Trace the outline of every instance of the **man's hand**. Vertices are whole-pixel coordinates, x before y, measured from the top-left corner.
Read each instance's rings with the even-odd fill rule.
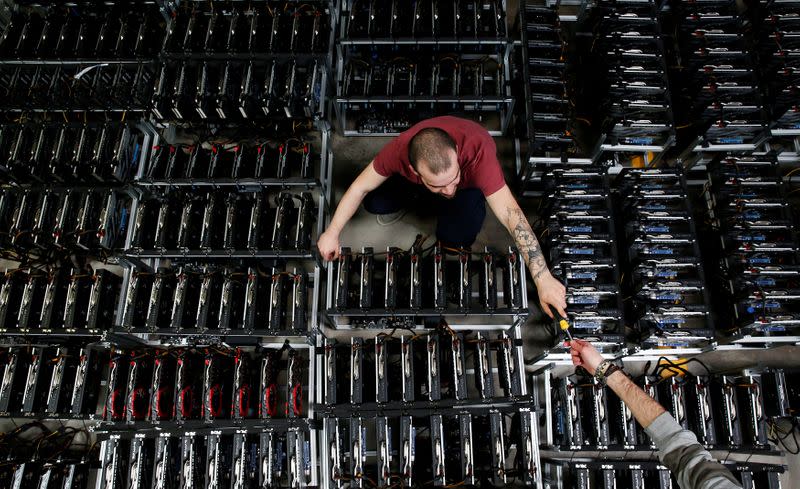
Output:
[[[349,187],[341,199],[325,232],[320,235],[317,242],[317,246],[323,261],[330,261],[338,258],[340,254],[339,234],[350,219],[355,213],[366,195],[386,181],[387,177],[378,174],[374,168],[374,162],[370,162]]]
[[[563,284],[552,275],[548,270],[539,275],[535,280],[535,284],[538,292],[540,305],[542,309],[550,318],[554,317],[550,307],[553,307],[560,317],[566,318],[566,290]]]
[[[340,251],[339,235],[333,232],[329,229],[321,234],[318,239],[317,244],[320,254],[324,261],[330,261],[339,258]]]
[[[594,375],[596,369],[603,360],[602,356],[597,350],[597,349],[588,342],[583,340],[578,339],[569,342],[571,350],[572,361],[574,365],[583,367],[592,375]]]

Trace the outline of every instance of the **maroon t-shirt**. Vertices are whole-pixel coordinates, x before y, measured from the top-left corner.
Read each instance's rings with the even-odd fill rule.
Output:
[[[396,137],[381,150],[374,159],[374,167],[377,173],[386,177],[397,174],[416,184],[422,184],[420,178],[413,172],[408,156],[409,141],[422,129],[432,127],[444,130],[456,143],[458,150],[458,161],[461,171],[461,178],[457,189],[478,188],[487,197],[499,190],[505,185],[503,173],[496,155],[496,145],[486,129],[475,122],[450,116],[443,116],[426,120],[418,123]]]

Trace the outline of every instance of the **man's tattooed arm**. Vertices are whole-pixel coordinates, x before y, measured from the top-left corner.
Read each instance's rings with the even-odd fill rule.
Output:
[[[552,319],[557,314],[562,317],[566,317],[566,288],[552,274],[549,270],[539,243],[524,213],[520,208],[509,188],[505,186],[485,199],[495,215],[507,229],[511,235],[534,280],[539,297],[539,303],[544,313]]]
[[[536,237],[522,210],[517,206],[512,207],[507,207],[506,218],[506,223],[523,258],[528,266],[534,281],[550,273],[540,246]]]

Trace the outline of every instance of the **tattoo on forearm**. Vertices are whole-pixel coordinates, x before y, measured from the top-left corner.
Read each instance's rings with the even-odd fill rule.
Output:
[[[538,279],[541,275],[549,270],[537,239],[530,226],[522,210],[518,207],[507,207],[507,217],[509,228],[523,258],[531,271],[532,276],[534,280]]]

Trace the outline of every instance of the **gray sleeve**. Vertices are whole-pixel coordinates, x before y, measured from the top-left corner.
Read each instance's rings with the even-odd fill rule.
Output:
[[[668,412],[664,412],[645,430],[658,448],[658,455],[661,462],[672,471],[682,489],[725,489],[742,488],[728,469],[721,464],[713,460],[709,452],[700,445],[694,433],[683,429]]]

